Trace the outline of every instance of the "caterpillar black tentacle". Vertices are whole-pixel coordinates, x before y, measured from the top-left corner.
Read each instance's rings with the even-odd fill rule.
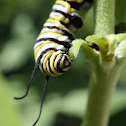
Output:
[[[46,79],[43,91],[42,96],[41,102],[39,115],[37,119],[33,125],[31,126],[35,126],[37,123],[41,115],[43,102],[44,101],[44,97],[46,92],[47,87],[49,78],[51,77],[47,76],[46,75]]]
[[[70,67],[72,60],[69,56],[69,50],[72,45],[72,41],[74,40],[74,32],[78,29],[82,27],[83,23],[82,16],[83,18],[85,14],[87,10],[88,11],[91,6],[93,2],[93,0],[56,0],[48,19],[46,21],[43,26],[43,28],[40,33],[38,37],[34,46],[34,56],[36,64],[33,71],[30,82],[29,82],[26,93],[23,97],[17,98],[14,99],[22,99],[27,96],[35,71],[39,65],[40,70],[46,75],[46,79],[45,86],[43,91],[39,115],[33,126],[35,126],[39,119],[41,114],[42,106],[48,81],[50,76],[54,76],[53,77],[63,74],[63,72],[67,71]]]
[[[42,57],[42,55],[40,55],[39,58],[38,58],[36,63],[35,64],[34,68],[32,72],[30,81],[29,81],[25,95],[21,97],[14,97],[15,100],[20,100],[26,97],[28,94],[30,87],[32,81],[36,70],[38,68],[40,61],[40,60]]]

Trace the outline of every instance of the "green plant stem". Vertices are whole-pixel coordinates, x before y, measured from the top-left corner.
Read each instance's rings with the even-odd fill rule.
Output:
[[[112,97],[114,91],[119,77],[120,69],[121,69],[120,65],[116,65],[115,64],[114,60],[105,63],[101,61],[101,66],[98,59],[96,63],[94,63],[94,65],[91,60],[91,62],[93,65],[93,69],[92,74],[90,81],[89,91],[87,107],[86,115],[84,117],[84,121],[82,124],[82,126],[107,126],[108,122],[109,114],[109,110]],[[115,0],[95,0],[95,23],[96,21],[95,30],[95,34],[102,35],[107,35],[112,34],[114,33],[114,29],[115,9]],[[114,62],[111,64],[114,64],[115,66],[111,68],[110,66],[109,68],[109,62]],[[104,68],[104,65],[108,66]]]
[[[114,19],[115,15],[115,0],[95,0],[95,24],[96,22],[95,29],[95,34],[106,35],[106,34],[110,34],[114,33],[114,29],[115,23],[114,24],[115,17]]]
[[[115,91],[116,84],[118,80],[121,67],[116,67],[108,72],[104,71],[99,65],[98,67],[94,67],[91,78],[90,83],[89,92],[87,108],[87,112],[85,118],[84,116],[84,121],[82,125],[83,126],[107,126],[108,122],[109,112],[110,105],[113,93],[114,89]]]

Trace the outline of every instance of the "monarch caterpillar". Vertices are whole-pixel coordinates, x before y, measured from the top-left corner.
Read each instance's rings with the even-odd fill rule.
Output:
[[[46,79],[45,84],[43,91],[40,109],[39,115],[33,126],[35,126],[39,119],[41,115],[42,107],[46,90],[48,82],[50,76],[57,76],[68,70],[71,64],[72,60],[69,56],[69,50],[72,44],[73,39],[74,41],[73,33],[82,26],[83,23],[82,18],[87,10],[92,6],[93,0],[56,0],[48,19],[46,21],[43,26],[43,28],[38,37],[34,46],[34,47],[35,67],[34,67],[26,92],[24,96],[17,98],[16,96],[15,99],[21,99],[25,98],[28,94],[29,89],[34,75],[37,68],[39,67],[42,72],[46,75]]]

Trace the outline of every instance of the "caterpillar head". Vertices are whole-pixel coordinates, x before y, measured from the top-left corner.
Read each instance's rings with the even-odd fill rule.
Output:
[[[41,71],[45,74],[49,76],[54,76],[52,77],[57,76],[63,74],[63,72],[67,71],[69,68],[71,64],[71,61],[68,55],[64,53],[61,52],[63,51],[59,51],[53,52],[55,51],[49,51],[48,53],[43,55],[42,60],[41,58],[39,66]]]

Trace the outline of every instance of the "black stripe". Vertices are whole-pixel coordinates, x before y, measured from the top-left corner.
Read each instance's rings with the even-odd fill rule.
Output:
[[[51,50],[55,51],[59,51],[57,49],[53,48],[49,48],[47,49],[43,51],[42,51],[41,55],[43,56],[47,51],[51,51]]]
[[[63,55],[62,53],[58,61],[57,62],[57,68],[60,73],[61,73],[65,72],[58,66],[60,66],[60,62],[63,56]]]
[[[63,62],[63,68],[68,68],[71,64],[71,62],[69,62],[68,58],[65,56],[65,58]],[[67,60],[69,63],[70,64],[66,65],[65,64]]]
[[[79,10],[79,9],[83,4],[83,3],[85,0],[81,3],[74,2],[70,1],[66,1],[70,4],[71,8],[77,9],[75,10]]]
[[[76,16],[71,16],[70,23],[71,24],[76,28],[77,28],[77,29],[82,27],[83,23],[82,19],[80,17]]]
[[[69,18],[72,16],[62,11],[55,9],[54,9],[51,11],[59,13],[66,17],[67,18],[71,19]]]
[[[49,69],[52,74],[54,74],[54,73],[51,68],[50,63],[50,59],[52,55],[53,54],[51,54],[48,59],[48,63]],[[56,74],[55,73],[55,75],[56,75]]]
[[[79,10],[81,6],[82,6],[87,3],[91,4],[89,5],[91,6],[93,2],[93,0],[84,0],[80,3],[76,3],[78,2],[63,0],[69,3],[72,9],[73,8],[77,10]]]
[[[85,2],[85,0],[82,1],[82,3],[78,3],[73,1],[62,0],[68,3],[71,7],[72,8],[73,8],[77,10],[79,10],[79,9]],[[61,4],[57,4],[57,5],[61,5],[62,6]],[[63,5],[63,7],[64,7],[64,6]]]
[[[67,27],[68,27],[69,24],[71,24],[78,29],[78,28],[82,27],[83,23],[82,19],[80,17],[73,15],[75,16],[71,16],[71,15],[66,13],[59,10],[55,10],[57,9],[53,10],[53,12],[55,12],[59,13],[63,15],[70,20],[70,22],[66,24],[64,24],[64,23],[60,21],[61,23]]]
[[[43,62],[41,66],[41,67],[44,74],[46,74],[43,68]]]
[[[72,34],[65,30],[56,26],[47,26],[43,28],[56,29],[61,31],[65,34],[63,35],[69,36],[67,37],[71,40],[74,40],[74,38]]]
[[[36,43],[37,43],[41,41],[50,41],[60,44],[65,46],[63,47],[70,48],[71,45],[72,44],[64,41],[60,41],[56,39],[52,38],[42,38],[36,41]]]
[[[99,47],[96,43],[90,42],[87,41],[87,45],[92,48],[98,51],[100,50]]]
[[[41,57],[43,57],[43,55],[49,51],[53,50],[56,51],[58,50],[54,48],[49,48],[45,50],[41,53]],[[43,61],[41,67],[43,72],[46,74],[43,68]],[[43,58],[43,60],[44,60],[44,59]],[[46,69],[47,71],[47,68]]]

